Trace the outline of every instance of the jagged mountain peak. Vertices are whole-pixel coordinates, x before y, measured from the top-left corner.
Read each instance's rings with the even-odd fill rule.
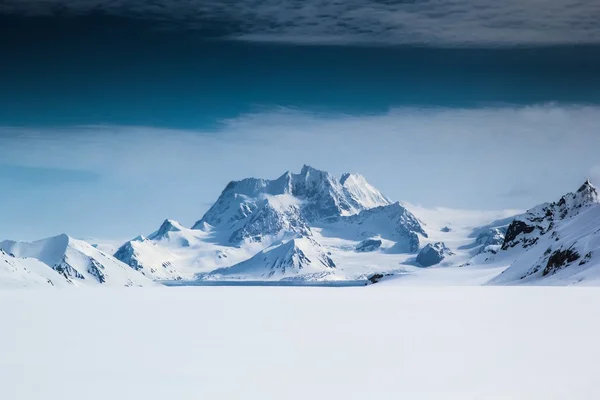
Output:
[[[350,174],[344,176],[343,180],[339,180],[329,173],[312,167],[308,165],[304,165],[298,174],[287,172],[276,179],[272,180],[249,178],[239,181],[230,182],[215,203],[197,223],[191,229],[210,230],[209,226],[236,231],[243,229],[243,225],[253,219],[252,215],[264,209],[264,199],[280,196],[288,196],[295,201],[286,201],[286,207],[278,208],[276,212],[285,213],[288,208],[299,207],[299,216],[309,222],[322,219],[356,214],[363,210],[392,203],[367,182],[362,176]]]
[[[143,235],[139,235],[137,236],[130,241],[134,242],[143,242],[147,240],[147,238]]]
[[[237,181],[230,181],[223,191],[222,195],[229,192],[248,196],[252,196],[264,189],[268,184],[269,181],[264,179],[258,178],[247,178]]]
[[[571,192],[564,195],[557,201],[550,203],[544,203],[530,209],[526,212],[516,217],[509,226],[502,247],[503,251],[516,246],[519,244],[526,248],[532,246],[538,241],[540,237],[555,230],[558,224],[567,219],[575,217],[588,208],[600,203],[599,197],[596,189],[588,179],[576,192]]]
[[[296,236],[296,237],[276,243],[258,253],[249,259],[230,267],[220,268],[206,275],[203,279],[219,279],[223,278],[232,279],[278,279],[302,276],[309,276],[312,280],[318,275],[321,279],[325,279],[335,271],[336,265],[319,243],[309,237]]]
[[[307,176],[311,175],[316,176],[325,176],[330,175],[328,172],[315,168],[307,164],[304,164],[301,169],[300,174],[302,176]]]
[[[157,240],[165,237],[171,232],[179,232],[185,229],[181,224],[174,220],[166,219],[161,225],[159,229],[155,232],[148,236],[148,239],[153,240]]]
[[[179,278],[195,269],[201,274],[223,275],[229,277],[247,273],[247,268],[251,267],[251,275],[262,275],[266,269],[278,270],[305,270],[304,265],[310,266],[311,279],[321,279],[331,273],[330,268],[335,265],[319,242],[325,236],[342,238],[359,242],[369,238],[379,238],[385,241],[386,252],[398,253],[417,252],[420,246],[420,237],[428,237],[419,220],[398,202],[393,203],[367,182],[363,175],[347,173],[338,178],[327,172],[304,164],[299,173],[286,172],[275,179],[249,178],[230,182],[213,205],[190,230],[171,220],[166,220],[157,231],[145,240],[127,242],[115,253],[115,257],[148,276],[153,276],[157,279]],[[276,277],[287,278],[287,274],[276,272]]]
[[[583,185],[577,190],[577,194],[580,198],[582,202],[589,203],[599,203],[599,198],[598,193],[596,187],[587,178]]]
[[[572,215],[583,207],[593,204],[599,203],[599,198],[597,190],[588,179],[579,188],[576,192],[571,192],[564,195],[556,203],[551,203],[550,207],[560,208],[561,218]]]
[[[392,202],[366,180],[362,175],[346,173],[342,175],[339,182],[355,207],[367,209],[392,204]]]

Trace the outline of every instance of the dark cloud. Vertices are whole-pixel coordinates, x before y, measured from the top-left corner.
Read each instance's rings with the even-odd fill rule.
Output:
[[[109,0],[4,0],[0,5],[0,13],[25,16],[67,16],[101,15],[153,21],[163,27],[182,27],[210,31],[217,35],[252,41],[296,43],[357,44],[424,44],[447,45],[534,45],[600,43],[600,2],[585,0],[471,0],[424,0],[402,1],[369,0]]]

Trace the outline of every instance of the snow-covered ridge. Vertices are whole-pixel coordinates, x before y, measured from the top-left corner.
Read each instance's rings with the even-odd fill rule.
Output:
[[[60,280],[74,286],[89,285],[134,286],[151,285],[152,282],[128,266],[109,255],[99,250],[88,243],[63,234],[53,237],[33,242],[26,242],[6,241],[0,242],[0,248],[14,257],[23,260],[36,260],[36,272],[41,271],[38,264],[42,264],[55,273],[50,274],[53,282]],[[49,276],[45,272],[44,277]]]
[[[510,258],[514,259],[506,270],[490,282],[494,284],[519,284],[528,283],[551,284],[563,284],[586,283],[600,279],[600,215],[600,203],[597,190],[588,180],[576,192],[568,193],[555,202],[541,204],[516,217],[509,226],[501,250],[491,261]]]
[[[166,280],[292,280],[297,281],[366,280],[376,276],[380,282],[433,282],[445,284],[600,284],[600,202],[597,190],[588,180],[573,193],[567,193],[555,202],[542,204],[513,217],[504,212],[434,209],[430,210],[391,201],[358,174],[344,174],[339,178],[305,165],[298,174],[287,172],[275,180],[251,178],[229,183],[214,204],[193,227],[188,228],[172,219],[163,220],[157,230],[145,236],[141,235],[121,245],[112,256],[87,242],[62,235],[30,243],[6,241],[0,243],[0,286],[84,286],[95,285],[138,286]]]
[[[275,199],[280,206],[285,205],[289,207],[296,206],[299,217],[311,222],[332,217],[356,214],[363,210],[379,206],[391,204],[389,200],[366,181],[361,175],[344,174],[339,180],[329,173],[305,165],[299,174],[287,172],[275,180],[271,180],[252,178],[230,182],[223,191],[215,203],[199,221],[194,224],[193,229],[206,229],[206,226],[229,229],[236,227],[240,230],[242,223],[261,207],[267,206],[275,208],[270,200],[265,205],[265,199]]]
[[[482,277],[472,280],[480,284],[574,282],[568,277],[577,270],[564,268],[578,261],[578,270],[589,270],[583,278],[589,282],[595,261],[594,254],[595,242],[587,237],[600,230],[600,220],[596,220],[594,212],[600,213],[597,190],[588,181],[575,192],[564,195],[558,201],[537,206],[513,218],[502,216],[487,220],[460,212],[454,222],[434,220],[429,227],[402,204],[390,201],[359,175],[344,174],[339,180],[327,173],[304,165],[300,174],[286,173],[276,180],[250,178],[229,184],[211,209],[190,230],[169,219],[153,234],[127,243],[115,254],[117,258],[153,279],[251,279],[255,280],[298,279],[360,279],[377,274],[392,276],[399,271],[420,277],[423,266],[438,271],[466,267],[463,273]],[[476,225],[461,225],[465,215],[470,224],[475,220]]]

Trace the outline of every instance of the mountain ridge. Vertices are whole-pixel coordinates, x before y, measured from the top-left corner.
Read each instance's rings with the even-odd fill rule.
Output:
[[[0,241],[0,278],[9,286],[26,286],[29,279],[32,286],[149,286],[155,281],[182,280],[282,280],[308,281],[365,280],[373,276],[385,277],[384,282],[405,280],[417,282],[420,277],[469,276],[469,282],[494,285],[537,285],[600,284],[600,195],[588,179],[576,191],[567,193],[554,202],[542,203],[514,216],[473,213],[472,222],[465,222],[466,211],[438,209],[423,213],[419,208],[388,199],[361,175],[346,173],[339,178],[304,164],[299,174],[287,172],[275,179],[249,178],[228,183],[213,205],[190,229],[172,219],[165,219],[157,230],[145,236],[140,235],[124,243],[111,255],[88,243],[63,234],[33,242]]]
[[[280,247],[287,243],[300,243],[299,248],[311,242],[310,247],[320,248],[321,235],[323,231],[333,232],[344,227],[351,229],[356,238],[361,240],[373,236],[382,236],[386,241],[387,249],[393,245],[396,253],[407,253],[416,252],[420,245],[420,238],[427,238],[427,234],[421,222],[398,202],[391,201],[358,174],[345,173],[339,179],[327,172],[304,165],[299,173],[286,172],[275,179],[250,178],[229,182],[209,210],[188,229],[173,221],[166,220],[156,232],[141,240],[126,242],[115,254],[116,258],[141,271],[165,271],[158,265],[149,266],[150,262],[146,255],[158,249],[164,249],[156,259],[164,257],[163,265],[167,263],[180,270],[192,270],[191,264],[197,265],[196,274],[204,277],[211,272],[210,267],[223,272],[254,257],[272,247]],[[268,269],[278,262],[264,261],[264,268]],[[173,243],[178,241],[186,246],[173,247]],[[337,272],[322,275],[331,278]],[[189,247],[190,251],[186,253],[183,247]],[[201,252],[205,255],[197,256]]]

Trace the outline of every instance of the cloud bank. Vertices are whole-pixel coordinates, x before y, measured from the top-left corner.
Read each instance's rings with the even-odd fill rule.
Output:
[[[276,109],[223,121],[218,130],[198,132],[135,127],[78,127],[58,129],[0,128],[0,166],[0,185],[4,194],[0,199],[0,209],[12,211],[3,215],[0,236],[32,239],[66,231],[79,236],[109,237],[116,235],[120,238],[151,232],[168,216],[189,225],[199,218],[229,181],[251,176],[275,178],[287,170],[297,171],[306,163],[339,175],[344,172],[359,172],[390,198],[428,207],[442,206],[456,208],[483,209],[526,208],[576,189],[588,175],[594,180],[598,175],[597,150],[600,146],[600,107],[567,107],[547,105],[543,106],[472,109],[396,109],[384,114],[362,115],[318,114],[286,109]],[[47,175],[53,184],[37,184],[31,178],[32,170]],[[79,177],[92,176],[94,181],[82,182]],[[24,170],[26,180],[19,179]]]
[[[424,0],[402,1],[363,0],[99,0],[4,0],[0,5],[0,13],[24,15],[47,15],[72,16],[98,14],[155,21],[171,26],[183,26],[188,28],[219,32],[225,37],[251,41],[305,44],[353,44],[372,45],[424,44],[441,46],[472,45],[544,45],[567,44],[600,44],[600,2],[585,0]]]

